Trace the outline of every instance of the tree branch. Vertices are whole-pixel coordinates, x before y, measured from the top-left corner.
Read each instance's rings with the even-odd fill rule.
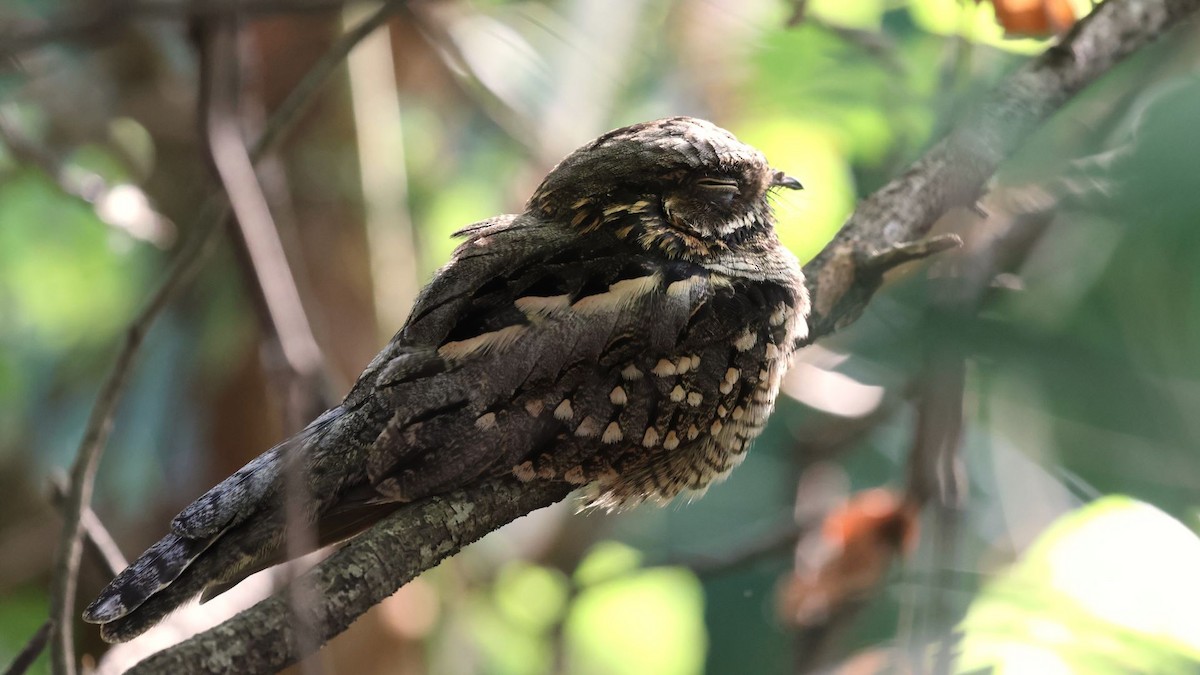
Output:
[[[468,490],[407,505],[302,577],[321,594],[321,601],[298,611],[307,611],[306,623],[317,628],[323,641],[344,630],[359,616],[394,593],[397,588],[484,535],[532,511],[561,501],[573,487],[564,483],[523,483],[506,475],[482,482]],[[293,614],[286,593],[278,593],[219,626],[154,655],[131,668],[126,675],[154,673],[227,673],[234,666],[239,673],[274,673],[302,657],[293,627]]]
[[[81,515],[84,543],[91,548],[103,571],[114,578],[128,566],[128,562],[113,538],[96,513],[89,507],[85,507]],[[67,476],[63,473],[56,471],[51,476],[51,503],[61,510],[68,495]]]
[[[879,286],[886,269],[942,248],[947,240],[925,240],[931,225],[951,207],[973,205],[986,180],[1032,131],[1077,92],[1200,7],[1200,0],[1108,0],[1071,31],[1062,42],[1012,75],[987,101],[907,171],[863,202],[830,244],[805,269],[814,300],[809,343],[855,321]],[[522,484],[510,478],[494,478],[452,495],[403,507],[307,574],[307,582],[322,592],[323,602],[308,609],[323,641],[339,633],[370,607],[462,547],[522,515],[561,500],[569,491],[563,484]],[[273,673],[304,656],[296,642],[285,597],[277,594],[217,627],[159,653],[135,666],[129,673],[218,673],[236,663],[240,673]]]

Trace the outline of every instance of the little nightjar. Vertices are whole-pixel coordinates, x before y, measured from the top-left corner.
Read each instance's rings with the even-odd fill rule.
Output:
[[[703,490],[738,465],[770,414],[792,350],[805,335],[809,301],[799,263],[778,241],[768,197],[772,189],[801,187],[798,181],[770,167],[762,154],[706,120],[674,117],[613,130],[573,152],[548,174],[520,214],[494,217],[459,231],[464,241],[420,295],[403,329],[367,367],[343,402],[203,495],[174,518],[169,533],[116,578],[86,610],[84,619],[101,625],[104,639],[121,642],[142,633],[192,596],[212,597],[252,573],[286,559],[285,462],[296,462],[310,498],[303,512],[321,546],[353,537],[403,504],[440,495],[506,472],[523,481],[559,481],[582,487],[588,504],[616,509]]]

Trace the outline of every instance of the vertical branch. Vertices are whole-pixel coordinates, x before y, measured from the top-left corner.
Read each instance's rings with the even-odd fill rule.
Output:
[[[416,250],[408,202],[409,191],[399,93],[397,86],[391,38],[387,31],[379,31],[363,41],[359,49],[347,59],[356,137],[376,312],[385,333],[395,332],[403,323],[419,291]],[[352,5],[343,12],[344,22],[350,24],[359,20],[364,8]]]
[[[223,17],[210,23],[209,38],[202,47],[202,72],[208,105],[205,109],[205,136],[216,172],[230,201],[249,274],[255,283],[271,344],[277,344],[284,363],[276,382],[283,397],[285,414],[290,432],[301,424],[302,412],[313,407],[309,402],[317,401],[323,359],[305,312],[268,204],[242,136],[238,113],[239,71],[237,55],[238,22],[235,17]],[[288,457],[285,468],[286,543],[289,558],[296,558],[316,548],[316,538],[306,515],[311,509],[311,500],[297,457]],[[302,608],[312,602],[310,585],[295,582],[289,586],[297,639],[302,645],[314,644],[313,631]]]
[[[961,456],[966,364],[965,356],[950,345],[937,345],[917,384],[917,415],[913,444],[908,458],[906,499],[919,507],[932,502],[935,522],[933,551],[935,574],[954,574],[962,506],[966,497],[967,481]],[[927,613],[937,622],[949,613],[946,595],[954,583],[952,578],[934,584],[933,597]],[[933,653],[933,673],[950,673],[955,635],[947,633]],[[904,650],[900,658],[919,659],[923,649]]]
[[[241,245],[249,262],[249,271],[261,301],[265,329],[278,344],[287,367],[290,389],[297,386],[312,388],[321,371],[322,355],[313,334],[265,196],[254,171],[253,160],[242,137],[238,112],[238,92],[240,85],[237,58],[237,27],[233,19],[220,19],[213,24],[212,41],[203,48],[201,71],[207,96],[202,96],[204,127],[205,137],[214,167],[230,201]]]

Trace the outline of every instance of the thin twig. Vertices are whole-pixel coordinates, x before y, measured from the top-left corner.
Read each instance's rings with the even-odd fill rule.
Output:
[[[511,138],[516,141],[533,157],[539,156],[539,140],[535,122],[521,111],[516,109],[486,86],[476,74],[473,66],[442,20],[428,8],[419,5],[405,7],[405,15],[414,25],[428,44],[442,60],[466,95],[474,101],[481,112],[489,118]]]
[[[388,0],[366,19],[341,36],[310,69],[291,91],[265,126],[262,136],[251,147],[250,156],[256,163],[268,148],[274,147],[280,136],[288,132],[293,124],[300,118],[300,113],[313,99],[317,90],[334,71],[340,67],[350,52],[360,42],[376,30],[384,26],[391,17],[407,5],[410,0]]]
[[[71,675],[75,672],[73,624],[75,617],[75,597],[81,549],[83,507],[90,505],[96,470],[111,427],[113,414],[128,382],[135,356],[151,324],[177,292],[193,277],[216,247],[229,208],[221,195],[207,200],[201,211],[193,234],[178,254],[160,286],[131,323],[112,369],[104,382],[85,429],[71,473],[70,487],[63,508],[64,523],[51,590],[51,620],[58,629],[51,649],[51,665],[55,675]],[[383,24],[404,0],[391,0],[360,25],[347,33],[315,64],[267,122],[263,134],[252,147],[250,154],[255,162],[288,130],[314,97],[318,89],[358,41]]]
[[[876,60],[891,73],[903,76],[907,71],[907,66],[897,51],[895,41],[883,31],[872,31],[842,26],[819,17],[808,14],[807,0],[793,0],[791,13],[785,24],[789,29],[802,25],[808,25],[826,32],[854,47],[860,49]]]
[[[70,487],[63,508],[64,525],[60,542],[51,591],[51,618],[57,628],[51,650],[52,671],[57,675],[71,675],[75,672],[73,623],[75,619],[75,599],[78,571],[82,550],[82,522],[84,507],[90,505],[96,471],[102,451],[112,427],[113,415],[130,377],[135,357],[153,321],[167,304],[196,273],[214,249],[219,239],[219,227],[200,228],[178,254],[172,267],[159,287],[131,323],[115,362],[102,387],[87,423],[70,475]],[[200,222],[222,210],[220,200],[209,199]]]
[[[103,564],[104,571],[111,577],[117,576],[129,563],[120,550],[116,542],[96,513],[89,507],[85,507],[82,514],[81,522],[84,532],[84,543],[90,546],[97,559]],[[56,471],[51,474],[51,495],[53,504],[60,509],[64,504],[68,493],[67,478],[60,472]]]
[[[53,631],[53,624],[51,620],[46,620],[33,635],[4,672],[4,675],[23,675],[36,660],[46,646]]]
[[[952,349],[944,345],[936,345],[932,348],[939,351],[928,356],[930,361],[918,384],[917,416],[912,447],[908,457],[906,497],[909,501],[922,506],[932,500],[949,508],[959,508],[965,487],[960,471],[955,468],[958,462],[957,451],[961,442],[963,419],[962,409],[965,383],[965,361],[961,355],[952,353]]]

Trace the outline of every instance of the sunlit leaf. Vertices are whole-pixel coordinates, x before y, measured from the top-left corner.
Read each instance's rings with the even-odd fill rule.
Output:
[[[559,618],[566,604],[568,592],[568,581],[559,571],[518,561],[509,564],[500,573],[494,586],[494,595],[497,606],[508,616],[534,630],[546,629]]]
[[[643,556],[638,550],[617,541],[604,541],[596,543],[576,569],[574,575],[575,582],[580,585],[589,585],[605,581],[629,573],[640,565]]]
[[[2,329],[21,333],[38,341],[44,348],[67,345],[77,341],[105,340],[126,320],[139,293],[137,276],[125,256],[108,244],[116,234],[103,224],[85,202],[65,195],[40,174],[24,172],[0,187],[0,312],[7,317]]]
[[[551,657],[550,647],[546,638],[539,631],[531,631],[527,626],[511,621],[509,617],[481,598],[475,598],[467,612],[471,635],[487,663],[486,672],[502,675],[534,675],[547,672]]]
[[[703,620],[703,593],[699,582],[693,574],[681,568],[652,568],[589,587],[582,592],[572,606],[565,628],[572,673],[583,675],[685,675],[701,672],[704,659],[706,636]]]
[[[1183,525],[1153,506],[1125,497],[1107,497],[1059,519],[1034,543],[1011,573],[991,584],[972,605],[963,623],[962,670],[995,667],[999,673],[1108,672],[1187,672],[1200,666],[1200,622],[1195,621],[1195,609],[1200,603],[1200,540]]]
[[[838,25],[852,28],[867,29],[876,29],[880,27],[886,4],[881,0],[864,0],[857,2],[846,2],[842,0],[815,0],[807,4],[806,11]]]

